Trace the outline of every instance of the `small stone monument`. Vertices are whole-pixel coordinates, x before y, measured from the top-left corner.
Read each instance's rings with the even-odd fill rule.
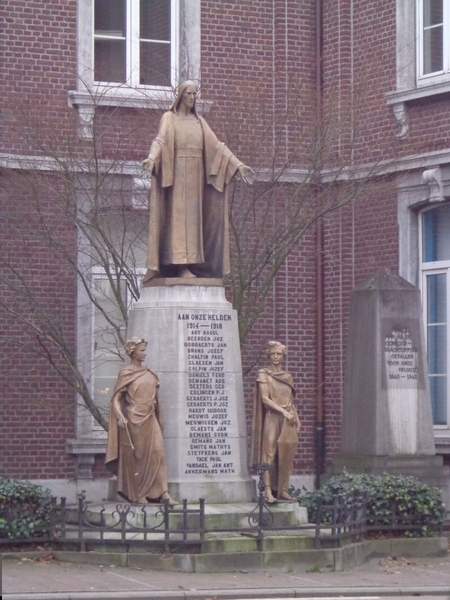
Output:
[[[450,508],[450,468],[443,465],[443,458],[435,454],[425,341],[423,330],[420,292],[416,287],[387,269],[382,269],[352,291],[344,391],[341,452],[333,461],[333,473],[346,469],[354,472],[389,473],[415,476],[427,483],[441,488],[444,502]]]

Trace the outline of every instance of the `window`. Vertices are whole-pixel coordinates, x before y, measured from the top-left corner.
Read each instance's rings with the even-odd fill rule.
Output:
[[[144,86],[161,87],[170,87],[176,84],[178,69],[178,0],[94,0],[94,82],[106,85],[115,85],[126,84],[132,87]]]
[[[391,105],[400,128],[397,136],[402,137],[408,133],[408,117],[406,107],[409,102],[439,94],[450,94],[450,0],[411,0],[396,0],[396,89],[386,94],[387,103]]]
[[[439,427],[450,428],[450,354],[449,350],[450,294],[450,203],[426,211],[422,213],[422,280],[429,372],[431,398],[434,424]]]
[[[114,106],[140,108],[168,108],[173,100],[172,90],[179,82],[187,79],[200,80],[200,36],[201,0],[78,0],[77,89],[68,91],[68,104],[78,110],[80,123],[80,136],[91,139],[95,107],[100,106]]]
[[[96,203],[85,196],[86,186],[79,202],[80,210],[85,211],[86,219],[79,231],[78,244],[78,266],[81,276],[78,281],[77,308],[77,360],[80,373],[89,388],[93,401],[106,418],[118,372],[123,368],[126,357],[123,348],[123,342],[126,338],[126,318],[129,310],[138,297],[142,278],[146,271],[145,267],[148,237],[148,215],[141,210],[122,210],[121,204],[132,199],[127,196],[130,190],[126,180],[112,178],[104,191],[110,205],[98,212],[93,220],[89,219]],[[83,453],[92,450],[92,441],[105,440],[105,432],[95,421],[81,399],[77,406],[76,439],[72,447]]]
[[[126,335],[126,325],[111,283],[102,267],[94,267],[92,275],[92,291],[94,299],[92,306],[92,331],[93,339],[92,362],[92,391],[94,402],[107,417],[114,386],[119,372],[124,366],[125,355],[122,344],[119,339],[118,331],[124,339]],[[126,304],[127,313],[132,306],[134,298],[124,277],[119,283],[120,289],[120,297]],[[138,278],[144,277],[145,269],[138,269]],[[95,423],[95,428],[100,427]]]
[[[450,0],[417,0],[417,23],[418,29],[417,33],[418,45],[418,80],[426,80],[432,77],[434,81],[449,77],[450,69]]]

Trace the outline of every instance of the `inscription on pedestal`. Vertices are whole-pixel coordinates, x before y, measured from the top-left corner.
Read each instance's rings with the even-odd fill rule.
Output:
[[[233,422],[233,417],[230,413],[230,399],[226,390],[230,388],[226,379],[231,376],[226,371],[226,356],[228,349],[227,339],[232,326],[232,316],[228,313],[212,313],[194,311],[178,313],[178,321],[182,321],[182,328],[186,363],[188,367],[188,381],[186,401],[185,423],[189,436],[185,456],[184,475],[223,475],[237,473],[233,458],[237,455],[236,439],[229,436],[230,432],[237,424]]]
[[[392,387],[404,389],[416,388],[418,379],[418,353],[417,348],[413,347],[410,331],[406,328],[402,330],[393,330],[385,339],[385,356],[386,364],[387,384],[388,388]]]
[[[414,344],[408,327],[400,330],[394,329],[385,337],[385,345],[384,350],[386,366],[388,411],[392,446],[392,453],[397,454],[414,454],[417,450],[418,391],[418,351]]]

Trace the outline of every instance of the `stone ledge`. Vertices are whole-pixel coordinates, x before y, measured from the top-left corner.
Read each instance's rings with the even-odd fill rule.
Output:
[[[178,285],[191,286],[198,286],[196,287],[206,286],[223,287],[223,280],[219,278],[205,278],[197,277],[193,278],[171,277],[155,277],[143,283],[143,287],[174,286]]]
[[[132,552],[98,552],[94,551],[80,552],[61,550],[51,551],[56,560],[77,564],[110,565],[153,570],[200,573],[222,573],[246,570],[253,572],[269,571],[280,572],[306,572],[313,568],[322,568],[339,571],[355,568],[371,559],[390,556],[401,557],[433,557],[446,556],[448,549],[448,539],[443,537],[414,539],[402,538],[364,541],[335,549],[270,552],[253,552],[245,554],[174,554],[168,555]],[[33,552],[21,553],[20,556],[35,559],[48,554],[48,550],[41,552]],[[3,560],[17,560],[17,553],[3,553]],[[442,593],[441,589],[435,593]]]

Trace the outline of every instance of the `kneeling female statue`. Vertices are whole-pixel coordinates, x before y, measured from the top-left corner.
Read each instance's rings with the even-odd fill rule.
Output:
[[[271,503],[275,502],[274,491],[278,500],[294,500],[288,493],[289,483],[289,477],[292,471],[294,458],[298,443],[298,433],[300,429],[300,421],[294,405],[295,390],[292,377],[289,373],[282,370],[282,362],[286,352],[286,347],[277,341],[271,341],[267,343],[266,353],[270,362],[269,366],[258,371],[253,410],[252,435],[251,464],[262,463],[268,464],[271,470],[264,473],[264,497],[267,502]]]
[[[146,503],[150,501],[159,501],[168,500],[171,506],[177,503],[169,496],[167,480],[162,431],[162,421],[158,397],[159,382],[157,376],[149,369],[142,364],[146,356],[147,343],[144,339],[133,337],[126,342],[125,351],[131,359],[131,364],[119,373],[111,402],[107,449],[105,464],[117,477],[117,493],[131,503]]]

